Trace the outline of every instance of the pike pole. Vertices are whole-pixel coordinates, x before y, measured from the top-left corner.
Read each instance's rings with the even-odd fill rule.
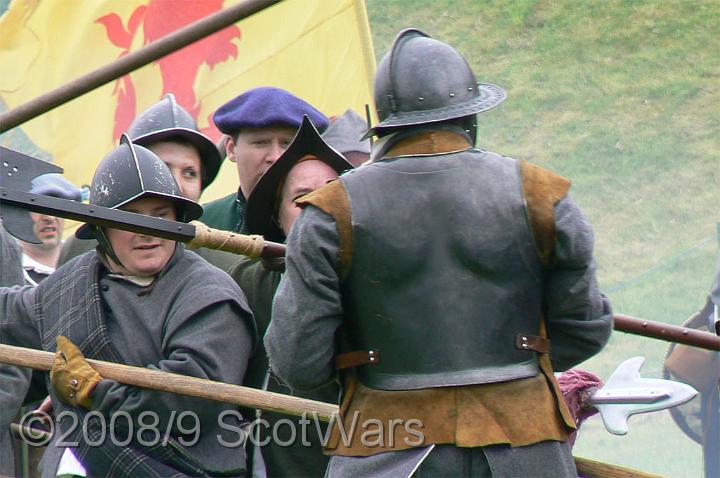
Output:
[[[172,53],[186,46],[221,30],[239,21],[280,2],[282,0],[246,0],[192,23],[138,50],[86,74],[32,100],[16,107],[0,115],[0,133],[5,132],[103,85],[119,78],[137,69]]]
[[[658,322],[655,322],[620,314],[613,315],[614,329],[619,331],[666,341],[688,345],[714,351],[720,351],[720,336],[707,332],[685,327]]]
[[[129,385],[230,403],[246,407],[255,408],[297,416],[309,415],[317,416],[320,421],[331,422],[338,414],[340,409],[337,405],[235,385],[160,371],[91,359],[87,359],[90,365],[105,378]],[[52,369],[55,353],[0,344],[0,363],[4,363],[47,371]],[[575,457],[576,466],[583,476],[590,478],[660,478],[657,475],[606,463]],[[30,436],[45,435],[45,441],[49,441],[48,432],[36,429],[27,429],[15,424],[11,429],[18,438]]]
[[[337,405],[236,385],[145,368],[91,359],[87,359],[88,363],[105,378],[129,385],[229,403],[250,408],[255,408],[297,416],[317,414],[319,420],[330,421],[338,411]],[[1,344],[0,349],[0,363],[26,367],[47,371],[52,370],[55,353]]]

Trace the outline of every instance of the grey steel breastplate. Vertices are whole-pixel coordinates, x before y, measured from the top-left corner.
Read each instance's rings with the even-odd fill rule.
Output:
[[[344,289],[347,335],[353,350],[375,350],[381,353],[380,363],[359,367],[359,375],[363,384],[376,389],[399,390],[496,382],[536,375],[539,371],[535,353],[514,347],[517,333],[538,334],[540,325],[542,281],[540,264],[534,245],[524,200],[518,161],[491,153],[470,150],[465,152],[423,157],[417,156],[388,159],[342,175],[350,199],[354,242],[352,265]]]

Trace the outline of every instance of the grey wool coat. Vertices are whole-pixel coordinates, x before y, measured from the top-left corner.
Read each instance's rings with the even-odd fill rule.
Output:
[[[81,349],[86,357],[235,384],[241,384],[255,338],[254,321],[243,293],[230,277],[178,244],[170,261],[150,286],[143,287],[109,273],[94,251],[73,259],[36,287],[0,289],[0,342],[54,351],[57,335],[65,335]],[[208,476],[215,475],[236,476],[244,474],[245,462],[240,426],[242,421],[236,406],[126,385],[112,380],[103,380],[94,388],[91,411],[61,404],[48,382],[57,417],[64,413],[66,418],[57,422],[67,441],[77,442],[72,451],[92,476]],[[43,475],[53,477],[62,451],[53,443],[46,454]],[[103,430],[117,432],[95,444]],[[74,415],[83,426],[74,426],[68,415]],[[182,412],[187,419],[181,426],[177,419]],[[145,435],[140,435],[140,426],[147,426]]]
[[[31,373],[30,369],[0,364],[0,475],[15,476],[14,441],[10,432],[10,424],[18,412],[21,406],[29,385]],[[24,284],[21,254],[20,249],[16,241],[4,228],[0,222],[0,287],[9,287]]]

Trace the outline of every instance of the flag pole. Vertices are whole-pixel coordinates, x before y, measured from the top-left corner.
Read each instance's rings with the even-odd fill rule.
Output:
[[[246,0],[190,24],[155,41],[140,49],[86,74],[36,98],[0,114],[0,133],[5,132],[101,86],[119,78],[137,69],[172,53],[186,46],[221,30],[237,22],[280,2],[282,0]]]

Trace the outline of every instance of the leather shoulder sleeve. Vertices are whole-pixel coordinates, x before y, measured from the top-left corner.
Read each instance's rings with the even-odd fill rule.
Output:
[[[297,204],[301,207],[311,204],[332,217],[335,221],[338,233],[340,246],[339,258],[340,268],[339,274],[342,280],[345,278],[351,265],[353,245],[351,218],[351,209],[349,197],[343,182],[339,178],[332,181],[323,187],[312,192],[297,200]]]
[[[520,163],[524,195],[527,205],[530,224],[535,240],[536,247],[543,266],[548,267],[552,262],[556,237],[554,209],[557,203],[567,195],[571,185],[570,180],[551,171],[523,160]]]

